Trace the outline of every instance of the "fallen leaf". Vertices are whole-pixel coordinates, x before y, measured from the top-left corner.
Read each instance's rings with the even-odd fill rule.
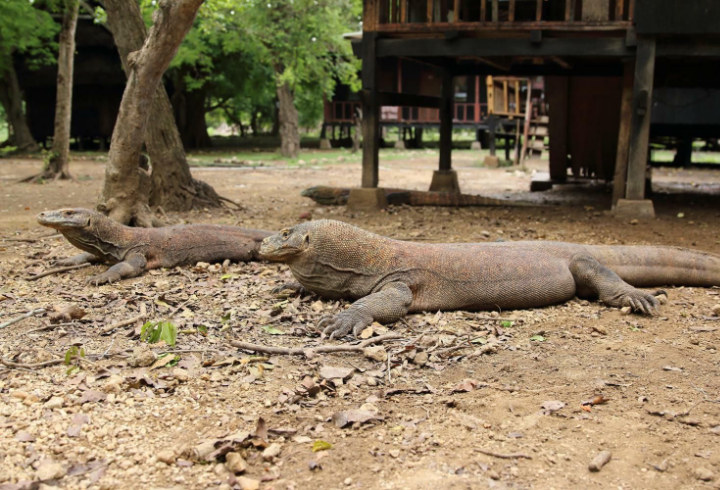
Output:
[[[340,379],[344,380],[350,377],[354,373],[355,369],[353,368],[348,368],[328,366],[323,366],[320,370],[320,378],[331,380],[332,379]]]
[[[271,335],[284,335],[287,333],[270,325],[263,325],[262,328],[265,332]]]
[[[480,387],[486,386],[486,384],[477,381],[473,379],[465,379],[459,383],[452,389],[451,393],[471,392]]]
[[[68,322],[75,319],[81,319],[86,315],[86,311],[76,305],[67,305],[62,307],[55,307],[55,312],[49,315],[49,319],[51,323]]]
[[[180,357],[179,355],[169,353],[158,357],[155,361],[149,368],[150,370],[164,367],[174,362],[179,361]]]
[[[383,420],[383,417],[379,416],[377,412],[369,410],[357,409],[353,409],[349,410],[337,412],[332,416],[332,421],[338,428],[342,428],[350,424],[361,424],[372,421],[379,420]]]
[[[313,443],[312,448],[312,452],[318,452],[328,450],[332,448],[332,444],[328,442],[321,440],[317,440]]]
[[[71,424],[67,430],[67,435],[70,437],[75,437],[79,436],[82,429],[82,426],[89,422],[89,418],[86,414],[80,413],[76,413],[72,419]]]
[[[89,402],[97,402],[105,400],[107,396],[107,394],[103,392],[95,390],[86,390],[79,399],[77,403],[78,405],[82,405]]]
[[[566,404],[564,402],[556,400],[552,400],[550,401],[546,401],[542,403],[541,407],[544,414],[548,415],[560,410],[560,409],[564,408]]]

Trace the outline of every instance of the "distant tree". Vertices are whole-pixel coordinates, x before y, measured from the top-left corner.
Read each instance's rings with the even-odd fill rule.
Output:
[[[70,179],[69,160],[72,103],[75,39],[79,6],[79,0],[62,0],[62,22],[58,45],[58,68],[53,142],[50,155],[47,161],[45,169],[37,176],[29,178],[31,180],[40,181],[52,179]]]
[[[149,172],[142,169],[138,170],[138,180],[132,184],[137,184],[146,204],[152,206],[159,206],[166,210],[183,211],[199,207],[216,207],[222,205],[222,199],[211,186],[193,178],[190,172],[182,142],[179,135],[168,96],[163,85],[159,83],[150,106],[150,118],[144,135],[144,139],[150,159]],[[138,51],[143,47],[147,33],[137,2],[133,0],[103,0],[108,26],[112,33],[123,65],[129,78],[128,59],[132,57],[131,53]],[[142,220],[131,220],[146,225],[148,221],[147,213],[143,213]],[[148,112],[146,106],[143,111]]]
[[[203,0],[160,0],[153,16],[153,23],[141,50],[132,52],[132,45],[123,44],[127,41],[115,34],[117,47],[127,53],[125,66],[127,81],[111,141],[103,188],[98,205],[99,209],[107,213],[109,217],[119,222],[135,224],[142,226],[152,226],[152,217],[149,211],[149,197],[147,175],[139,166],[141,162],[141,151],[146,132],[154,101],[161,99],[157,97],[160,80],[192,24]],[[134,0],[105,0],[104,4],[108,13],[108,22],[114,32],[118,32],[112,26],[112,5],[119,9],[137,7]],[[150,158],[152,137],[147,137]],[[116,21],[122,23],[128,19],[116,17]],[[139,17],[139,11],[132,17]]]
[[[296,103],[297,94],[302,90],[305,101],[314,100],[316,105],[321,104],[323,95],[331,95],[337,80],[357,87],[357,64],[351,52],[350,43],[342,37],[360,11],[360,2],[352,0],[280,0],[272,2],[265,0],[247,0],[244,5],[245,32],[250,39],[256,40],[260,45],[258,52],[262,60],[274,70],[275,85],[277,96],[281,143],[281,153],[288,157],[296,157],[299,151],[299,119]]]
[[[3,107],[9,124],[9,139],[2,144],[16,147],[18,151],[38,151],[38,146],[29,129],[23,107],[23,98],[14,65],[14,54],[22,54],[30,67],[53,62],[53,40],[58,28],[48,12],[39,8],[46,5],[39,2],[34,3],[27,0],[3,0],[0,18],[0,103]]]

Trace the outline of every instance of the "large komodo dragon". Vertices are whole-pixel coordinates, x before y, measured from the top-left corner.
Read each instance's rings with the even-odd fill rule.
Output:
[[[414,311],[506,309],[538,307],[567,301],[575,296],[594,297],[611,306],[629,306],[636,312],[653,314],[660,303],[654,295],[634,287],[669,285],[705,286],[720,285],[720,256],[682,248],[655,246],[609,246],[537,241],[485,243],[428,244],[393,240],[339,221],[319,220],[300,224],[265,239],[260,248],[261,258],[287,263],[302,287],[327,298],[357,300],[347,309],[333,317],[321,319],[320,326],[329,337],[341,337],[352,331],[357,334],[373,321],[393,322]]]
[[[112,283],[123,278],[135,277],[150,269],[191,264],[198,262],[215,262],[227,259],[234,261],[248,261],[256,259],[260,242],[273,232],[220,225],[204,224],[192,224],[153,228],[135,228],[122,225],[95,211],[79,208],[48,211],[39,214],[37,220],[42,225],[57,229],[72,244],[85,252],[65,260],[59,261],[57,265],[77,265],[88,262],[93,263],[100,262],[114,264],[104,272],[89,278],[89,282],[96,284]]]

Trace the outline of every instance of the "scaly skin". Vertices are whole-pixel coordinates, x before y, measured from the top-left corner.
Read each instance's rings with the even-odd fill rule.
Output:
[[[267,260],[287,263],[302,287],[327,298],[356,300],[347,310],[321,322],[325,334],[340,338],[351,331],[357,334],[374,321],[394,322],[409,312],[447,310],[473,310],[529,308],[561,303],[576,296],[598,298],[606,304],[618,307],[628,306],[638,313],[653,314],[659,306],[656,296],[635,287],[670,285],[707,286],[720,285],[720,255],[672,247],[638,246],[597,246],[558,242],[535,241],[490,243],[430,244],[393,240],[338,221],[318,220],[300,224],[265,239],[260,248],[260,256]]]
[[[157,228],[135,228],[122,225],[93,210],[77,208],[48,211],[39,214],[37,220],[42,225],[57,229],[71,244],[86,252],[59,262],[58,265],[72,265],[99,262],[113,264],[108,270],[89,279],[90,283],[99,284],[110,283],[125,278],[137,276],[150,269],[191,264],[198,262],[215,262],[227,259],[234,261],[248,261],[256,259],[260,242],[273,233],[268,231],[247,229],[231,226],[199,224],[181,225]]]
[[[391,188],[383,188],[388,204],[397,205],[407,204],[413,206],[445,206],[450,207],[473,206],[527,206],[527,203],[497,199],[482,196],[447,192],[420,191]],[[301,191],[301,196],[308,197],[322,205],[343,205],[347,204],[350,188],[345,188],[325,186],[314,186]]]

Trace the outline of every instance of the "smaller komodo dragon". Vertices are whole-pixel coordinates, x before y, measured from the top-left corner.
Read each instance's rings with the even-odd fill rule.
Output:
[[[192,264],[199,262],[216,262],[228,259],[232,261],[248,261],[257,259],[257,251],[262,240],[274,233],[269,231],[248,229],[232,226],[205,224],[191,224],[152,228],[135,228],[122,225],[93,210],[76,208],[46,211],[39,214],[37,219],[40,224],[58,230],[72,244],[85,252],[56,263],[62,266],[79,265],[85,262],[114,264],[103,273],[90,277],[88,281],[94,284],[112,283],[124,278],[135,277],[150,269]]]
[[[636,288],[662,285],[709,286],[720,285],[720,255],[667,246],[621,246],[591,245],[546,241],[435,244],[408,242],[387,238],[339,221],[318,220],[299,224],[265,239],[260,248],[261,258],[286,263],[303,288],[327,298],[356,300],[350,307],[333,317],[322,318],[319,325],[329,337],[342,337],[351,331],[356,335],[374,321],[389,323],[398,320],[408,313],[420,311],[510,309],[539,307],[563,302],[575,297],[594,297],[611,306],[620,307],[628,306],[639,313],[654,314],[660,302],[654,295]]]

